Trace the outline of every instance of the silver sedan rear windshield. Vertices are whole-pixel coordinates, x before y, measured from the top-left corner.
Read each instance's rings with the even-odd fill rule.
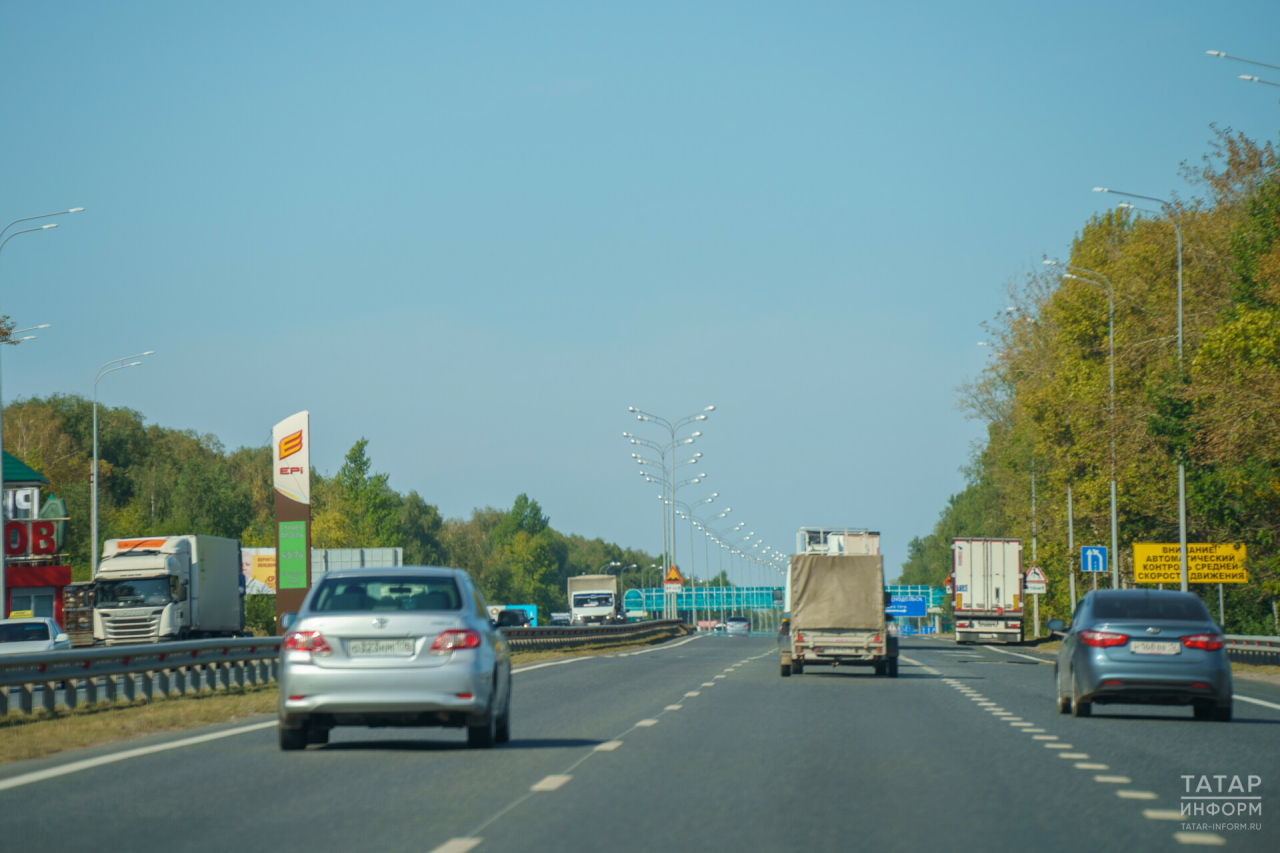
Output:
[[[461,603],[461,596],[455,581],[452,577],[410,576],[367,576],[358,578],[328,578],[322,581],[310,609],[314,612],[411,611],[442,611],[459,610]]]
[[[1162,620],[1173,621],[1206,622],[1211,618],[1203,603],[1195,597],[1185,596],[1126,594],[1112,595],[1099,594],[1093,608],[1094,619]]]

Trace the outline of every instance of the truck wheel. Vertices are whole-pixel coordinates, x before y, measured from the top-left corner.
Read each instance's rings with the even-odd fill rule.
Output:
[[[791,666],[791,673],[794,675],[799,675],[803,674],[804,666],[803,661],[793,659]]]
[[[791,674],[791,667],[789,664],[783,663],[780,668],[780,673],[781,677],[789,677]]]
[[[283,751],[304,750],[307,744],[307,731],[301,728],[295,729],[281,727],[278,729],[279,743],[279,748]]]
[[[898,658],[893,658],[888,664],[888,676],[891,678],[898,678]]]

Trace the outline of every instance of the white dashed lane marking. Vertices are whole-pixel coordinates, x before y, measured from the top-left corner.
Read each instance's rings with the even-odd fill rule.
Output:
[[[1143,816],[1148,819],[1157,820],[1163,820],[1182,821],[1184,817],[1179,810],[1171,810],[1143,809]]]
[[[1078,769],[1091,770],[1100,770],[1104,771],[1110,769],[1108,765],[1099,763],[1082,763],[1084,762],[1073,765]],[[1063,755],[1059,757],[1067,757],[1069,756]]]
[[[1120,784],[1131,784],[1132,780],[1130,777],[1114,775],[1095,775],[1094,780],[1099,783]]]
[[[531,791],[553,791],[559,789],[573,777],[567,774],[554,774],[548,776],[531,786]]]
[[[471,850],[482,842],[483,838],[454,838],[433,849],[430,853],[466,853]]]
[[[1151,800],[1157,799],[1157,795],[1153,792],[1145,791],[1122,790],[1116,792],[1117,796],[1126,799]]]
[[[1041,734],[1037,734],[1033,736],[1033,740],[1042,741],[1054,741],[1058,740],[1058,736],[1054,735]]]
[[[669,711],[680,710],[683,706],[679,704],[674,704],[665,706],[664,710]]]
[[[658,721],[655,719],[645,719],[636,723],[636,727],[650,727],[656,725]]]
[[[686,692],[685,697],[696,697],[700,695],[700,691],[689,691],[691,692]]]
[[[622,745],[622,741],[616,740],[612,740],[599,744],[593,748],[596,751],[614,751]]]

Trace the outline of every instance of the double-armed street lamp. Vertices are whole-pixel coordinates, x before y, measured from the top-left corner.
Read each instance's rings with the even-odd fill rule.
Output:
[[[1270,64],[1235,56],[1230,56],[1224,52],[1213,50],[1207,50],[1206,55],[1223,59],[1227,59],[1280,71],[1280,66]],[[1280,83],[1262,79],[1256,76],[1241,74],[1237,78],[1244,81],[1259,83],[1276,87],[1280,87]]]
[[[15,219],[0,229],[0,253],[11,239],[19,235],[49,230],[57,227],[56,222],[32,228],[21,229],[5,236],[9,229],[20,223],[84,211],[83,206],[66,210]],[[2,389],[0,389],[0,529],[4,525],[4,507],[8,504],[4,499],[3,466],[2,462],[3,450],[2,407]],[[6,558],[3,547],[0,547],[0,618],[8,617],[8,609],[5,600],[6,580],[5,576]]]
[[[682,439],[677,436],[680,430],[697,422],[708,420],[708,413],[715,411],[715,406],[708,406],[696,413],[688,415],[673,422],[633,406],[628,409],[640,421],[655,425],[667,432],[668,438],[666,443],[656,442],[638,437],[624,432],[624,436],[630,439],[631,443],[649,447],[658,452],[662,462],[666,482],[671,485],[670,497],[672,502],[669,517],[670,547],[667,552],[670,560],[674,563],[676,518],[674,505],[675,495],[675,475],[676,471],[675,454],[676,448],[693,443],[695,439],[701,436],[701,431],[696,431]],[[668,515],[664,513],[664,528],[667,528]],[[668,471],[666,464],[668,457],[673,465]],[[669,544],[664,541],[664,549]]]

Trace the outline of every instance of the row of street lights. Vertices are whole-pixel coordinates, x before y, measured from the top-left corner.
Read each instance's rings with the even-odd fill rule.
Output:
[[[686,459],[680,459],[684,450],[702,436],[700,429],[681,434],[686,430],[706,420],[715,407],[708,406],[700,411],[672,421],[634,407],[628,409],[640,421],[656,425],[667,433],[664,441],[655,441],[624,431],[623,435],[632,445],[652,451],[658,458],[653,459],[636,452],[631,454],[646,482],[659,485],[662,514],[662,551],[668,562],[675,563],[677,521],[683,519],[689,523],[689,578],[694,597],[694,621],[698,620],[696,588],[694,529],[704,533],[704,581],[709,584],[711,577],[708,539],[714,539],[722,550],[730,550],[730,572],[735,557],[751,564],[777,569],[776,561],[781,557],[780,552],[774,552],[760,540],[750,544],[751,549],[760,549],[753,555],[742,550],[754,532],[734,544],[723,540],[726,534],[740,532],[745,524],[720,532],[709,529],[712,522],[729,517],[732,507],[709,519],[695,515],[695,508],[713,503],[720,493],[713,492],[709,497],[694,501],[682,501],[676,496],[681,489],[704,482],[708,476],[705,472],[678,480],[680,468],[702,465],[702,453],[694,452]],[[707,617],[710,622],[712,609],[708,600]],[[723,562],[721,558],[720,571],[723,578]]]
[[[130,367],[139,366],[142,362],[135,361],[128,363],[130,359],[153,355],[153,350],[136,355],[113,360],[102,366],[95,376],[93,387],[93,457],[91,503],[91,566],[96,567],[98,560],[98,413],[97,384],[109,373]],[[5,235],[14,225],[52,217],[83,212],[83,206],[70,209],[16,219],[0,230],[0,252],[4,249],[8,242],[19,235],[46,231],[58,227],[58,223],[50,223],[30,228],[21,229]],[[19,338],[15,336],[25,332],[48,328],[51,324],[42,324],[32,327],[11,331],[2,343],[13,344],[35,339],[35,334]],[[0,608],[3,608],[3,596],[6,589],[6,560],[4,548],[0,546]],[[4,491],[3,466],[0,464],[0,507],[7,508],[7,502],[3,501]],[[3,398],[0,392],[0,448],[3,448]],[[0,522],[2,522],[4,509],[0,509]],[[0,618],[7,616],[7,612],[1,612]]]

